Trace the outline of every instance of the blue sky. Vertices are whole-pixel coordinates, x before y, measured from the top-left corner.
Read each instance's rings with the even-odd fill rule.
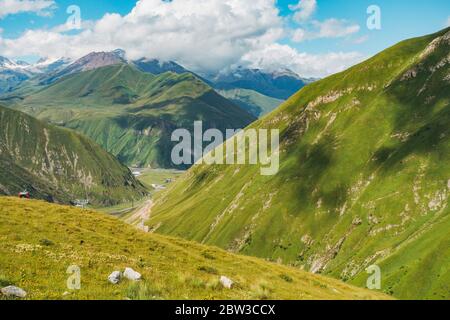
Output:
[[[361,30],[357,36],[367,36],[368,40],[361,44],[355,45],[345,39],[340,38],[336,40],[324,39],[313,40],[307,43],[300,44],[297,46],[313,52],[323,52],[329,50],[331,46],[336,50],[357,50],[369,54],[374,54],[402,40],[423,35],[432,33],[444,28],[450,15],[450,1],[446,0],[429,0],[425,1],[417,0],[318,0],[318,9],[315,16],[318,20],[324,20],[331,17],[348,20],[361,25]],[[381,30],[377,30],[371,31],[366,28],[366,21],[368,17],[366,13],[367,8],[373,4],[378,5],[381,10],[381,18],[382,26]],[[279,0],[278,4],[284,15],[290,14],[286,6],[296,1],[284,0]]]
[[[337,71],[372,55],[404,39],[435,32],[445,27],[450,21],[450,1],[446,0],[297,0],[278,0],[275,5],[273,0],[197,0],[165,0],[144,0],[145,4],[139,4],[135,15],[129,14],[138,1],[130,0],[0,0],[0,54],[13,58],[34,59],[40,56],[72,55],[72,59],[91,50],[109,50],[115,45],[120,46],[135,57],[140,55],[176,60],[198,71],[207,71],[237,64],[246,64],[256,67],[275,67],[285,63],[295,71],[304,73],[308,76],[323,76]],[[69,16],[66,11],[70,5],[77,5],[81,10],[81,20],[86,23],[81,31],[71,31],[59,30]],[[369,30],[366,25],[368,17],[367,8],[375,3],[381,10],[381,30]],[[42,2],[44,9],[35,3],[35,9],[18,10],[23,2]],[[143,43],[136,41],[133,30],[139,30]],[[105,14],[116,13],[120,15],[105,19]],[[6,1],[10,1],[9,9],[2,5]],[[296,13],[303,12],[300,19],[296,19]],[[43,47],[42,42],[49,42]]]

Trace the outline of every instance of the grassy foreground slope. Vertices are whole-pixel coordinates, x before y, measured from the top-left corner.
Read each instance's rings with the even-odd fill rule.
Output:
[[[280,129],[280,170],[276,176],[262,177],[257,166],[199,166],[193,168],[176,182],[155,204],[149,226],[158,232],[187,238],[208,244],[214,244],[232,251],[278,260],[317,273],[323,273],[361,286],[365,268],[373,264],[381,266],[384,291],[401,298],[450,299],[450,236],[448,231],[450,226],[448,200],[450,191],[450,28],[435,34],[405,41],[348,70],[307,86],[272,113],[254,124],[253,128]]]
[[[39,201],[31,201],[0,197],[0,287],[13,284],[26,290],[30,299],[242,299],[387,299],[386,295],[351,286],[338,281],[258,259],[231,254],[219,249],[168,237],[140,232],[114,218],[95,212],[54,205]],[[106,280],[113,270],[122,270],[129,266],[142,274],[143,280],[137,283],[124,280],[118,285],[111,284]],[[77,265],[81,271],[81,291],[69,291],[66,284],[69,275],[65,272],[70,265]],[[222,274],[236,281],[236,286],[231,289],[222,288],[218,280]],[[67,291],[70,295],[62,295]]]
[[[29,191],[34,198],[64,203],[68,203],[72,200],[88,198],[92,204],[101,205],[110,205],[143,197],[146,193],[145,187],[135,179],[129,169],[121,164],[112,156],[91,140],[80,135],[73,131],[46,124],[26,114],[0,106],[0,194],[15,195],[25,189]]]
[[[210,87],[190,73],[179,74],[168,72],[157,76],[143,72],[128,64],[117,64],[67,76],[46,87],[23,88],[5,98],[14,107],[48,122],[74,129],[90,137],[118,158],[122,162],[130,166],[141,167],[174,167],[170,155],[174,143],[170,141],[172,132],[178,128],[184,128],[192,131],[194,121],[199,120],[203,121],[205,130],[209,128],[216,128],[221,130],[243,128],[256,119],[256,118],[218,94]]]

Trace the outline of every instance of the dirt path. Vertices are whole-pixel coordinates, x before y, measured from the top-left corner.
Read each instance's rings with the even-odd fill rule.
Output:
[[[148,232],[148,226],[145,226],[145,222],[150,218],[151,210],[154,204],[152,200],[148,200],[130,216],[129,217],[125,219],[125,222],[129,224],[134,225],[139,229]]]

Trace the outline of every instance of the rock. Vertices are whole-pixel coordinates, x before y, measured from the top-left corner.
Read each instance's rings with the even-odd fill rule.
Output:
[[[120,282],[122,275],[120,271],[115,271],[111,273],[108,278],[109,282],[113,284],[118,284]]]
[[[362,220],[360,217],[355,217],[352,222],[353,227],[354,226],[358,226],[361,225],[363,221]]]
[[[14,286],[8,286],[6,287],[1,289],[1,293],[6,296],[8,297],[25,298],[27,294],[24,290],[18,287]]]
[[[221,276],[220,281],[220,282],[223,286],[224,287],[228,289],[231,289],[234,283],[233,281],[225,276]]]
[[[123,274],[124,277],[130,280],[136,281],[141,279],[141,274],[137,272],[130,268],[125,268],[125,270]]]
[[[71,294],[70,292],[66,291],[61,295],[63,296],[67,296]]]

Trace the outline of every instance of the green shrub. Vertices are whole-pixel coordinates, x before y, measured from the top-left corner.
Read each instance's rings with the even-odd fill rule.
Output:
[[[46,239],[42,239],[38,242],[42,245],[45,246],[51,246],[55,244],[50,240]]]
[[[218,275],[218,271],[214,268],[206,266],[199,266],[197,270],[204,272],[209,274]]]
[[[285,281],[289,283],[292,283],[293,281],[292,277],[288,276],[290,275],[285,274],[281,274],[279,277]]]
[[[126,297],[132,300],[158,300],[162,299],[161,297],[161,293],[158,289],[151,287],[148,283],[140,282],[136,282],[129,285],[126,290]]]

